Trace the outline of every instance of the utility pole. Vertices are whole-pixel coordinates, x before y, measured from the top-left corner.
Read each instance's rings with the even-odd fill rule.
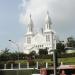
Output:
[[[19,45],[15,42],[11,40],[8,41],[12,43],[17,47],[18,51],[18,65],[19,65],[18,69],[20,69],[19,57]],[[18,71],[20,70],[17,70],[17,75],[19,75]]]
[[[18,63],[19,61],[19,45],[15,42],[11,40],[8,41],[12,43],[17,47],[18,51]]]
[[[57,59],[55,49],[53,52],[53,59],[54,71],[54,75],[57,75],[57,70],[56,72],[57,68],[56,65],[57,67],[56,57]]]

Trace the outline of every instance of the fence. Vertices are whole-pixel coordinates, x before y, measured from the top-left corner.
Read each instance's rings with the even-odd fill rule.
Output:
[[[21,64],[19,63],[15,65],[13,64],[4,64],[2,68],[0,65],[0,70],[15,70],[28,69],[40,69],[41,67],[48,68],[49,68],[49,65],[46,61],[46,63],[42,65],[43,64],[39,64],[39,62],[35,62],[37,63],[33,65],[28,64],[30,63],[28,62],[25,64]]]

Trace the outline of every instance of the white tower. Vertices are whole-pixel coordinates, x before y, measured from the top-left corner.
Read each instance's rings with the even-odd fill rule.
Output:
[[[33,22],[31,16],[31,14],[30,14],[28,23],[28,27],[27,34],[32,34],[33,32]]]
[[[49,48],[48,50],[48,54],[50,50],[55,49],[55,44],[56,44],[54,40],[55,38],[55,33],[51,28],[52,23],[48,12],[47,13],[45,20],[44,31],[45,40],[47,45],[45,46]]]
[[[45,22],[44,31],[48,32],[46,31],[50,31],[52,22],[51,21],[50,16],[49,18],[49,14],[48,11],[45,18]]]
[[[28,24],[27,32],[26,36],[26,40],[27,44],[31,44],[31,41],[34,34],[33,26],[33,22],[31,16],[31,15],[30,13]]]

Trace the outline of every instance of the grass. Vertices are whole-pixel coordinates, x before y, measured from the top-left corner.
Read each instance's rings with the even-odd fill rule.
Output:
[[[58,60],[59,66],[62,61],[63,63],[64,64],[74,64],[75,66],[75,57],[71,57],[67,58],[59,58]],[[50,65],[54,62],[50,60],[52,59],[36,59],[33,61],[37,62],[38,60],[39,64],[40,65],[44,64],[44,66],[47,61],[49,65]],[[21,60],[19,61],[21,64],[27,64],[27,60]],[[19,63],[18,62],[18,61],[15,62]]]
[[[69,58],[60,58],[59,61],[60,63],[62,60],[63,64],[75,64],[75,57],[71,57]]]
[[[58,62],[61,63],[61,61],[65,64],[75,64],[75,57],[70,57],[68,58],[60,58],[59,57]],[[34,59],[35,62],[37,62],[38,60],[39,64],[40,64],[48,62],[49,64],[53,62],[53,61],[50,60],[52,59]],[[28,61],[26,60],[21,60],[17,61],[16,59],[15,63],[19,63],[20,62],[22,64],[27,64]],[[7,63],[9,61],[5,62],[1,61],[0,63]]]
[[[30,75],[35,73],[39,73],[39,70],[22,70],[16,71],[12,70],[14,71],[8,70],[10,71],[0,71],[0,74],[3,75]]]

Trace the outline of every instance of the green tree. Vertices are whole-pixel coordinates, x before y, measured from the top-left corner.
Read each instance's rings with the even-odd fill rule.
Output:
[[[47,55],[48,53],[48,52],[47,48],[43,49],[39,49],[39,55]]]
[[[75,49],[75,39],[72,37],[68,37],[67,40],[67,47],[74,47]]]
[[[31,51],[29,54],[29,58],[34,59],[35,59],[36,54],[37,56],[36,51]]]
[[[61,42],[60,42],[56,44],[56,49],[58,53],[62,53],[65,52],[65,45]]]
[[[0,60],[5,61],[9,60],[10,58],[10,54],[9,49],[5,48],[5,50],[3,50],[0,56]]]

